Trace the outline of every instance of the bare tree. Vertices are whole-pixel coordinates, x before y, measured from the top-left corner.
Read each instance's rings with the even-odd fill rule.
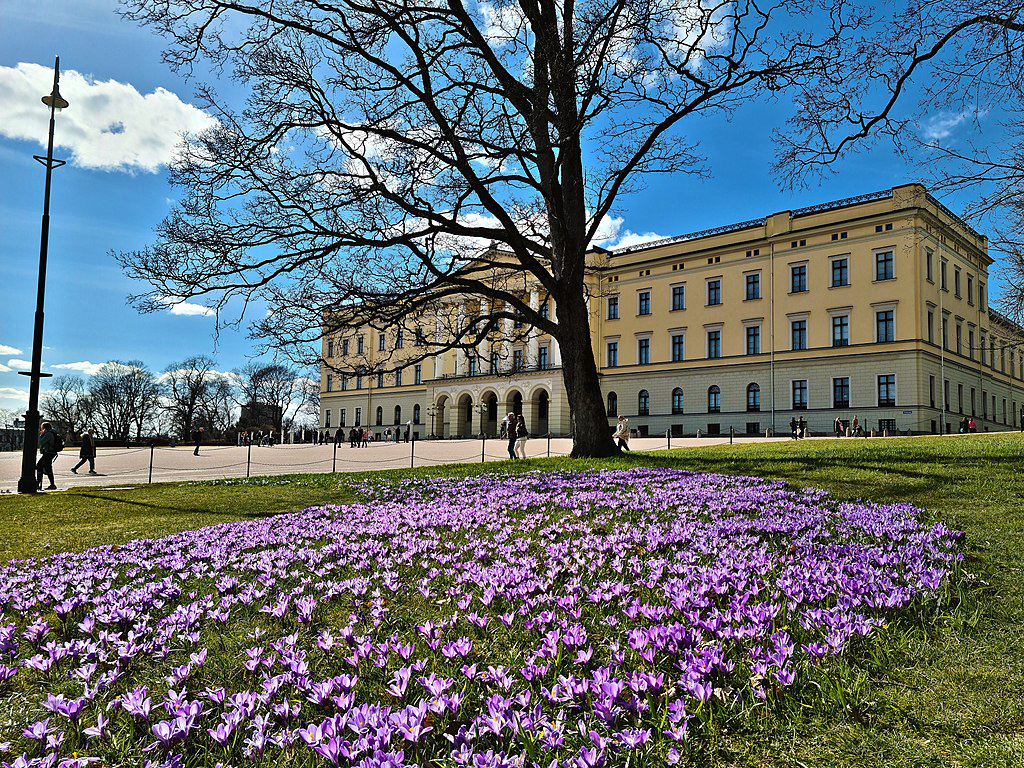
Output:
[[[244,409],[246,426],[257,428],[269,428],[276,432],[289,431],[297,416],[310,400],[311,389],[308,378],[302,377],[295,368],[280,362],[264,363],[253,361],[234,371],[238,392],[240,396],[239,403]],[[315,389],[320,390],[318,382]]]
[[[60,431],[76,437],[88,425],[93,416],[94,404],[88,393],[88,388],[84,378],[77,375],[62,375],[54,378],[40,399],[40,410],[51,423]]]
[[[89,396],[94,406],[96,418],[106,437],[118,440],[128,440],[133,432],[138,440],[158,413],[160,404],[160,388],[154,376],[141,361],[112,361],[103,365],[89,381]]]
[[[473,351],[510,320],[552,335],[560,345],[565,389],[577,424],[574,454],[596,456],[614,452],[591,342],[584,276],[602,260],[594,255],[605,220],[621,196],[639,188],[648,173],[705,173],[696,142],[682,131],[689,122],[814,79],[833,68],[863,19],[845,0],[829,0],[820,34],[804,30],[818,2],[783,0],[764,6],[750,0],[620,0],[414,3],[407,0],[284,0],[270,4],[228,0],[124,0],[123,15],[153,28],[169,40],[165,61],[185,71],[201,60],[229,69],[250,90],[245,112],[234,112],[209,88],[200,91],[205,108],[219,120],[218,127],[189,141],[171,175],[186,197],[161,226],[155,247],[119,256],[129,275],[150,282],[150,308],[200,296],[220,311],[233,298],[266,300],[271,310],[254,328],[267,346],[309,363],[310,342],[368,323],[382,329],[437,321],[415,353],[419,360],[449,349]],[[476,316],[461,322],[448,308],[468,296],[481,300]],[[528,300],[527,288],[539,284],[548,314]]]
[[[164,397],[164,409],[169,414],[173,431],[180,439],[186,439],[199,421],[212,430],[214,425],[210,421],[211,416],[220,416],[212,406],[225,377],[216,370],[216,362],[208,356],[197,355],[167,366],[161,378]]]

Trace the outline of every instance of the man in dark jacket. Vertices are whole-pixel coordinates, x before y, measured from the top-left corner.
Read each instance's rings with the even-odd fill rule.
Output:
[[[36,465],[37,481],[37,488],[42,490],[42,480],[44,475],[48,477],[50,483],[46,490],[56,490],[52,464],[60,450],[59,439],[50,422],[42,422],[39,443],[41,457]]]
[[[199,455],[200,444],[203,437],[204,430],[203,426],[193,430],[192,435],[192,439],[195,446],[194,453],[195,457]]]
[[[87,462],[89,463],[89,474],[93,475],[97,474],[95,470],[96,447],[95,442],[90,430],[86,429],[81,436],[81,442],[79,455],[80,461],[71,469],[72,473],[77,474],[77,470]]]

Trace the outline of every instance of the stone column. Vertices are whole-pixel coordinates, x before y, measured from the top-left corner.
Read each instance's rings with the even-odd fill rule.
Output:
[[[552,337],[551,342],[550,355],[552,367],[561,367],[561,359],[558,341]]]

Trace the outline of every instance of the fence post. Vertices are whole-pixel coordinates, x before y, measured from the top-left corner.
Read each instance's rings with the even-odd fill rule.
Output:
[[[486,431],[481,434],[482,440],[481,457],[481,461],[483,464],[486,460],[485,448],[486,446]]]
[[[414,468],[414,455],[415,441],[413,437],[410,441],[410,468]]]
[[[251,439],[248,443],[247,452],[247,456],[246,477],[249,478],[250,476],[251,452],[252,442]]]
[[[734,444],[733,443],[735,432],[735,427],[731,425],[730,430],[730,445]]]
[[[551,435],[550,430],[547,434],[547,457],[550,458],[551,452]]]
[[[671,448],[671,428],[670,428],[666,430],[667,442],[667,449],[670,450]]]
[[[337,453],[338,443],[335,439],[334,444],[332,462],[332,473],[336,473]]]
[[[149,470],[149,478],[148,480],[149,484],[152,484],[153,467],[154,461],[155,443],[151,443],[150,447],[151,449],[150,453]]]

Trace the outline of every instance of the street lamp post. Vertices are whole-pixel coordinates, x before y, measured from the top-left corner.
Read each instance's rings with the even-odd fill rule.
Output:
[[[22,471],[18,486],[19,493],[34,493],[37,489],[35,471],[36,454],[38,446],[40,415],[38,409],[40,379],[51,375],[41,373],[41,361],[44,312],[44,301],[49,225],[49,211],[52,170],[66,164],[61,160],[54,160],[53,155],[55,112],[69,106],[67,101],[61,97],[59,90],[59,56],[55,63],[53,88],[51,93],[40,100],[50,109],[47,153],[46,157],[34,156],[46,169],[43,212],[42,216],[39,267],[31,368],[30,372],[20,372],[30,378],[28,409],[25,416],[25,437],[23,451]]]

